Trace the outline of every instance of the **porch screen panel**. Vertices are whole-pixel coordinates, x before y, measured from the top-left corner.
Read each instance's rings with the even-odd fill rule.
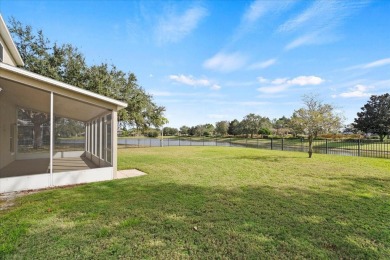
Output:
[[[106,150],[107,145],[106,141],[107,139],[106,132],[107,134],[106,123],[105,117],[103,117],[101,118],[102,122],[102,158],[105,162],[107,158],[106,153],[107,155],[107,148]]]
[[[97,130],[96,143],[97,147],[96,156],[100,158],[100,154],[101,140],[100,132],[101,126],[100,119],[97,119]]]
[[[78,120],[70,119],[65,117],[55,116],[54,125],[54,144],[55,142],[54,151],[56,153],[61,152],[65,152],[84,151],[85,147],[85,139],[84,137],[86,128],[84,123]]]
[[[3,177],[16,177],[47,173],[48,171],[50,152],[50,107],[51,93],[28,86],[6,80],[2,78],[0,97],[1,102],[0,105],[0,133],[0,152],[1,156],[0,165],[0,179]]]
[[[17,127],[18,135],[18,154],[24,157],[38,158],[41,157],[49,157],[50,147],[50,114],[43,112],[25,108],[18,108],[18,123]],[[46,156],[42,155],[46,153]]]
[[[107,115],[106,118],[106,145],[107,143],[106,150],[106,157],[107,155],[106,161],[110,163],[112,163],[112,124],[111,115]]]

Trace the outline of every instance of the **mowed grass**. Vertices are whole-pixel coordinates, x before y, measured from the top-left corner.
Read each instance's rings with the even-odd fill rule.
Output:
[[[306,153],[301,153],[225,147],[165,147],[159,148],[119,149],[118,168],[123,169],[136,168],[149,174],[141,177],[97,183],[45,191],[19,198],[13,208],[0,212],[0,259],[32,259],[91,258],[95,259],[142,258],[175,259],[195,258],[200,259],[309,258],[390,259],[390,160],[322,155],[315,154],[313,159],[308,159]]]

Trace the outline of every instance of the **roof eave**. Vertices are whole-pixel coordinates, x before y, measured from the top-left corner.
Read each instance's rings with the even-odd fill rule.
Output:
[[[47,83],[56,87],[75,92],[76,93],[106,102],[116,106],[118,111],[127,107],[127,103],[110,98],[87,90],[58,81],[38,74],[19,68],[4,63],[0,63],[0,68],[13,72],[26,77],[32,78],[32,79]]]

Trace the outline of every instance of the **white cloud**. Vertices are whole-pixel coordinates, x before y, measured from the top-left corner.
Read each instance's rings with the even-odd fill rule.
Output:
[[[285,46],[284,50],[289,50],[302,46],[307,45],[320,44],[325,42],[326,41],[322,41],[321,38],[318,33],[314,32],[315,33],[309,33],[299,37],[294,40]]]
[[[259,21],[263,18],[267,16],[275,16],[280,14],[287,9],[297,2],[294,0],[280,0],[274,1],[254,0],[248,7],[244,12],[241,19],[241,22],[233,36],[233,40],[237,40],[246,34],[249,33],[258,28]]]
[[[390,65],[390,58],[385,58],[383,59],[377,60],[369,63],[363,64],[358,65],[347,68],[346,70],[357,69],[368,69],[378,67],[389,65]]]
[[[385,58],[387,59],[383,59],[372,62],[367,64],[362,67],[364,68],[370,68],[383,66],[388,65],[390,64],[390,58]]]
[[[211,87],[212,90],[217,90],[221,89],[221,86],[217,84],[213,84]]]
[[[186,85],[197,87],[210,87],[211,90],[217,90],[221,89],[221,86],[217,84],[216,84],[209,80],[204,78],[197,79],[191,75],[185,76],[187,75],[180,74],[182,75],[169,75],[169,79],[175,82],[180,83]]]
[[[263,77],[258,77],[257,79],[259,83],[265,83],[269,82],[269,80]]]
[[[179,15],[171,13],[166,14],[160,20],[156,28],[155,35],[156,33],[157,41],[161,44],[178,42],[186,36],[190,34],[194,29],[196,29],[201,20],[209,14],[206,8],[200,7],[194,7],[185,11],[183,14]]]
[[[360,85],[357,85],[352,88],[350,88],[348,92],[346,92],[339,94],[340,97],[347,98],[351,98],[358,97],[356,98],[363,97],[368,97],[372,95],[372,94],[367,92],[368,90],[374,88],[371,86],[367,86],[359,84]],[[333,97],[335,97],[334,95]]]
[[[318,85],[324,82],[325,81],[321,78],[316,76],[300,76],[288,81],[288,84],[291,85],[298,85],[302,86],[309,85]]]
[[[241,68],[246,64],[247,58],[247,57],[237,52],[229,54],[222,53],[218,53],[203,63],[203,67],[207,69],[214,70],[222,72],[229,72],[237,70]]]
[[[205,79],[197,79],[190,75],[188,77],[182,74],[180,75],[170,75],[169,78],[170,79],[179,83],[192,86],[208,86],[211,84],[209,80]]]
[[[262,17],[269,13],[272,13],[277,12],[283,10],[287,8],[292,4],[295,2],[291,0],[287,0],[269,1],[257,0],[253,2],[252,3],[245,12],[243,16],[243,21],[246,23],[253,23],[257,21]]]
[[[276,63],[276,59],[270,59],[265,61],[252,64],[248,67],[248,69],[253,70],[260,69],[264,69],[273,65]]]
[[[304,45],[321,44],[332,42],[340,38],[341,37],[335,35],[334,30],[342,24],[347,18],[355,13],[367,4],[366,0],[358,1],[348,1],[326,0],[320,0],[314,2],[306,9],[295,17],[286,21],[278,28],[278,32],[283,33],[291,33],[296,32],[300,34],[300,36],[296,37],[293,41],[286,45],[285,50],[290,50]]]
[[[261,87],[257,89],[259,91],[263,93],[266,93],[271,94],[281,92],[287,90],[289,87],[294,86],[318,85],[324,82],[325,81],[321,78],[316,76],[299,76],[291,79],[285,78],[278,78],[271,80],[266,79],[261,77],[259,78],[258,79],[261,84],[268,83],[270,82],[271,85]]]
[[[288,89],[289,85],[285,84],[283,85],[279,85],[263,87],[258,88],[257,90],[263,93],[271,94],[280,92],[284,91]]]
[[[263,1],[257,0],[252,3],[246,11],[243,16],[243,19],[248,22],[253,22],[257,20],[267,12],[267,9],[269,9],[269,3]]]
[[[287,82],[288,78],[278,78],[271,81],[271,83],[275,85],[284,84]]]

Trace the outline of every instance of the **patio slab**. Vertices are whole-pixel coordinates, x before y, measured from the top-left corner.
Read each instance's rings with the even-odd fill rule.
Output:
[[[117,174],[117,178],[115,179],[119,179],[135,177],[146,175],[147,174],[143,172],[136,169],[129,169],[131,170],[126,170],[118,171]]]

